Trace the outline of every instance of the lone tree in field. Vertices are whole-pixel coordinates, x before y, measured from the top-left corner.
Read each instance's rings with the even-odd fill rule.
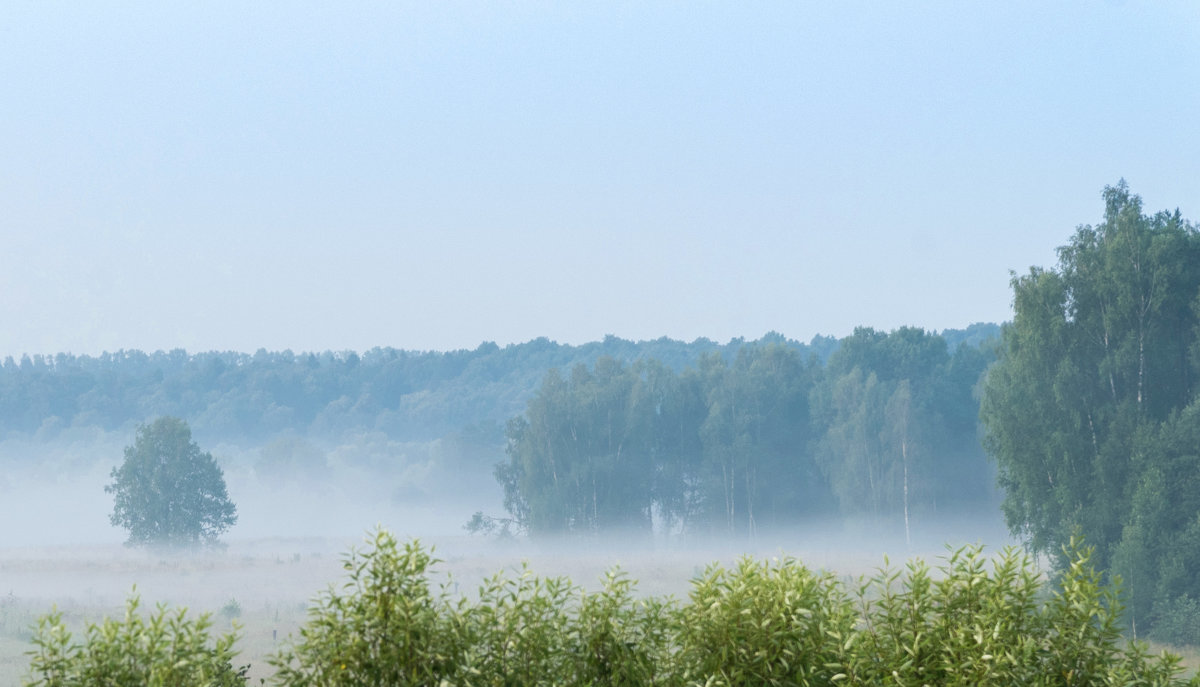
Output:
[[[192,441],[190,428],[182,419],[162,417],[150,424],[139,426],[134,444],[125,448],[123,465],[112,470],[113,483],[105,487],[105,491],[114,495],[115,505],[110,519],[113,525],[128,528],[130,535],[126,545],[187,546],[216,542],[217,537],[237,522],[236,507],[228,497],[223,474],[210,453],[204,452]]]

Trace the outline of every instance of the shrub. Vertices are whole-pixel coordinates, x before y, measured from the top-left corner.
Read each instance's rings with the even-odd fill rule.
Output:
[[[475,604],[460,603],[456,617],[464,631],[459,639],[468,648],[459,684],[493,687],[535,685],[583,686],[587,685],[646,686],[669,684],[669,647],[674,627],[669,604],[656,599],[634,599],[632,581],[618,571],[609,571],[600,592],[588,593],[564,578],[538,578],[526,567],[516,579],[500,574],[485,581]]]
[[[951,552],[936,581],[921,561],[908,563],[906,576],[886,568],[860,583],[858,593],[862,626],[843,663],[848,684],[865,685],[895,684],[1072,686],[1077,685],[1179,685],[1179,658],[1166,654],[1151,658],[1140,644],[1126,642],[1119,631],[1122,609],[1116,588],[1101,586],[1101,575],[1089,565],[1091,551],[1072,541],[1063,553],[1071,561],[1047,599],[1039,573],[1029,557],[1007,548],[989,566],[979,547],[969,547]]]
[[[582,595],[569,630],[570,645],[576,660],[574,675],[576,685],[611,685],[615,687],[651,686],[673,684],[672,651],[677,625],[673,605],[667,600],[634,598],[634,582],[619,571],[613,570],[606,574],[603,587],[599,592]]]
[[[340,589],[332,587],[316,599],[298,640],[269,661],[278,670],[274,680],[281,685],[362,686],[437,685],[442,677],[453,674],[462,661],[455,637],[455,629],[444,603],[444,595],[434,596],[425,575],[436,559],[415,540],[400,546],[391,534],[380,529],[372,537],[371,547],[360,552],[353,549],[343,562],[349,578]]]
[[[791,558],[767,563],[744,557],[731,569],[712,564],[695,580],[688,600],[636,597],[634,583],[617,570],[607,574],[599,591],[589,593],[562,577],[539,578],[526,567],[515,577],[499,574],[485,581],[475,599],[448,593],[448,582],[433,590],[428,577],[436,559],[415,540],[402,545],[388,532],[377,531],[364,551],[352,550],[344,560],[349,580],[317,597],[300,635],[269,661],[278,670],[271,683],[290,687],[359,685],[505,687],[613,685],[668,687],[764,685],[895,685],[1071,687],[1089,685],[1200,686],[1200,678],[1181,681],[1179,659],[1166,653],[1153,657],[1121,635],[1119,590],[1105,585],[1090,564],[1091,551],[1073,543],[1064,553],[1071,563],[1053,585],[1047,584],[1029,557],[1010,548],[991,558],[974,546],[951,552],[936,572],[918,560],[899,571],[886,566],[850,587],[828,573],[813,572]],[[72,644],[57,612],[39,621],[30,685],[231,685],[245,683],[244,673],[231,669],[233,634],[208,645],[208,616],[188,621],[182,612],[140,618],[134,596],[123,621],[89,627],[84,645]]]
[[[565,578],[538,578],[526,567],[515,579],[499,574],[484,582],[475,601],[432,592],[426,576],[433,559],[413,541],[400,549],[390,534],[378,532],[371,549],[349,556],[350,582],[320,598],[297,644],[278,657],[276,682],[285,685],[457,685],[496,687],[550,685],[725,685],[917,685],[970,686],[1178,685],[1180,667],[1174,656],[1149,657],[1141,645],[1126,643],[1119,631],[1121,608],[1115,588],[1102,586],[1100,574],[1089,565],[1090,551],[1074,544],[1065,553],[1071,563],[1050,593],[1030,558],[1009,548],[993,559],[974,546],[952,551],[935,575],[925,563],[913,560],[902,572],[885,567],[850,591],[830,574],[813,572],[791,558],[770,563],[744,558],[731,570],[712,564],[695,580],[687,602],[635,598],[633,582],[615,570],[606,576],[602,590],[588,594]]]
[[[463,658],[461,672],[467,684],[493,686],[550,685],[567,683],[571,670],[571,658],[566,650],[569,619],[567,607],[577,590],[566,578],[541,578],[534,575],[526,566],[515,580],[500,573],[484,581],[476,604],[461,601],[454,615],[459,634],[468,648]]]
[[[980,548],[965,548],[950,553],[936,581],[928,566],[920,560],[909,562],[905,573],[886,567],[873,576],[860,581],[856,593],[862,625],[844,659],[844,670],[852,684],[882,684],[886,682],[951,685],[1028,684],[1028,673],[1036,673],[1037,647],[1028,643],[1040,637],[1036,598],[1040,587],[1039,576],[1028,559],[1008,549],[997,558],[989,573]]]
[[[242,610],[240,603],[235,598],[231,598],[220,610],[220,615],[230,621],[241,616]]]
[[[209,639],[210,620],[208,614],[188,619],[185,608],[170,612],[160,603],[156,612],[144,619],[138,612],[140,598],[135,594],[127,601],[124,621],[108,619],[99,624],[89,623],[85,632],[86,638],[83,644],[73,643],[71,634],[62,622],[62,614],[56,611],[39,618],[31,652],[30,676],[26,684],[31,687],[90,687],[100,685],[135,685],[151,687],[229,687],[246,684],[245,669],[233,669],[235,633],[223,634],[210,646]]]
[[[727,685],[827,685],[838,672],[842,644],[850,639],[855,623],[854,611],[840,584],[829,574],[815,574],[791,558],[770,564],[743,557],[732,572],[713,564],[694,582],[689,604],[680,610],[677,623],[680,678],[688,684]]]

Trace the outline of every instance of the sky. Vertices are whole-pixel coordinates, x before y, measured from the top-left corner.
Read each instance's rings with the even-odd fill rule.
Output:
[[[631,340],[757,337],[772,330],[798,340],[850,334],[856,326],[948,328],[1011,319],[1010,272],[1051,265],[1076,226],[1101,220],[1103,188],[1124,178],[1150,211],[1173,209],[1200,221],[1200,6],[1192,2],[436,2],[74,2],[13,0],[0,10],[0,356],[139,350],[448,350],[542,338],[576,344],[614,335]]]

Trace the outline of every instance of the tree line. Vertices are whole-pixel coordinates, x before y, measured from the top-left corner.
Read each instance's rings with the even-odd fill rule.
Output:
[[[701,355],[695,365],[677,371],[653,358],[627,363],[603,356],[591,367],[579,363],[567,374],[550,370],[524,412],[506,426],[507,461],[496,467],[510,517],[532,533],[593,532],[618,527],[642,530],[719,532],[754,537],[760,529],[788,525],[807,518],[830,515],[892,520],[909,533],[913,519],[995,505],[992,471],[980,446],[974,390],[994,356],[991,346],[963,342],[951,351],[943,336],[908,326],[889,333],[859,327],[826,361],[776,342],[742,346],[731,360],[716,354]]]
[[[676,371],[693,364],[704,354],[732,357],[743,345],[773,342],[823,360],[840,345],[837,339],[818,335],[806,344],[772,333],[755,342],[737,338],[722,345],[703,338],[688,343],[666,338],[636,343],[613,336],[576,347],[542,339],[501,347],[488,341],[472,350],[440,352],[376,348],[360,353],[351,351],[310,353],[260,350],[255,353],[120,350],[95,356],[69,354],[9,356],[0,365],[0,438],[14,432],[49,439],[70,428],[87,427],[132,431],[136,426],[160,416],[184,417],[200,439],[259,443],[283,432],[334,440],[349,432],[381,432],[398,441],[430,441],[470,427],[491,435],[488,441],[499,450],[505,420],[521,413],[548,369],[593,363],[602,355],[626,362],[653,357]],[[944,332],[950,339],[973,339],[999,330],[994,324]]]

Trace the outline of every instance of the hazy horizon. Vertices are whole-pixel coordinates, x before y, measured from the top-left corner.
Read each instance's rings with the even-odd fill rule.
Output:
[[[613,333],[609,333],[595,339],[578,342],[566,342],[543,336],[536,336],[525,340],[504,343],[489,339],[455,349],[406,349],[384,344],[358,349],[298,349],[291,347],[276,349],[261,348],[250,350],[214,349],[209,350],[177,348],[173,349],[127,348],[87,352],[71,351],[55,351],[25,352],[14,355],[0,355],[0,362],[9,357],[18,363],[22,358],[40,356],[47,358],[62,354],[77,356],[95,357],[127,351],[139,351],[146,354],[169,353],[174,350],[183,350],[189,355],[213,353],[228,353],[240,355],[252,355],[260,351],[271,353],[281,353],[289,351],[296,355],[345,354],[352,353],[361,354],[380,349],[385,350],[389,349],[414,353],[451,353],[476,350],[483,346],[494,344],[501,348],[531,344],[543,340],[556,345],[578,347],[601,343],[610,337],[636,344],[642,344],[667,339],[687,344],[702,341],[710,341],[719,346],[725,346],[741,341],[750,342],[759,341],[769,335],[779,335],[790,341],[808,345],[815,340],[826,337],[839,341],[850,335],[854,329],[861,327],[875,329],[886,333],[909,325],[903,325],[887,330],[872,326],[868,323],[861,323],[845,334],[835,335],[819,332],[811,337],[800,339],[776,330],[764,331],[755,336],[738,336],[723,340],[701,335],[687,340],[663,336],[644,339],[629,339]],[[974,321],[961,326],[936,329],[922,328],[930,333],[939,335],[947,331],[962,331],[975,324],[1001,325],[1005,322],[984,322]]]

